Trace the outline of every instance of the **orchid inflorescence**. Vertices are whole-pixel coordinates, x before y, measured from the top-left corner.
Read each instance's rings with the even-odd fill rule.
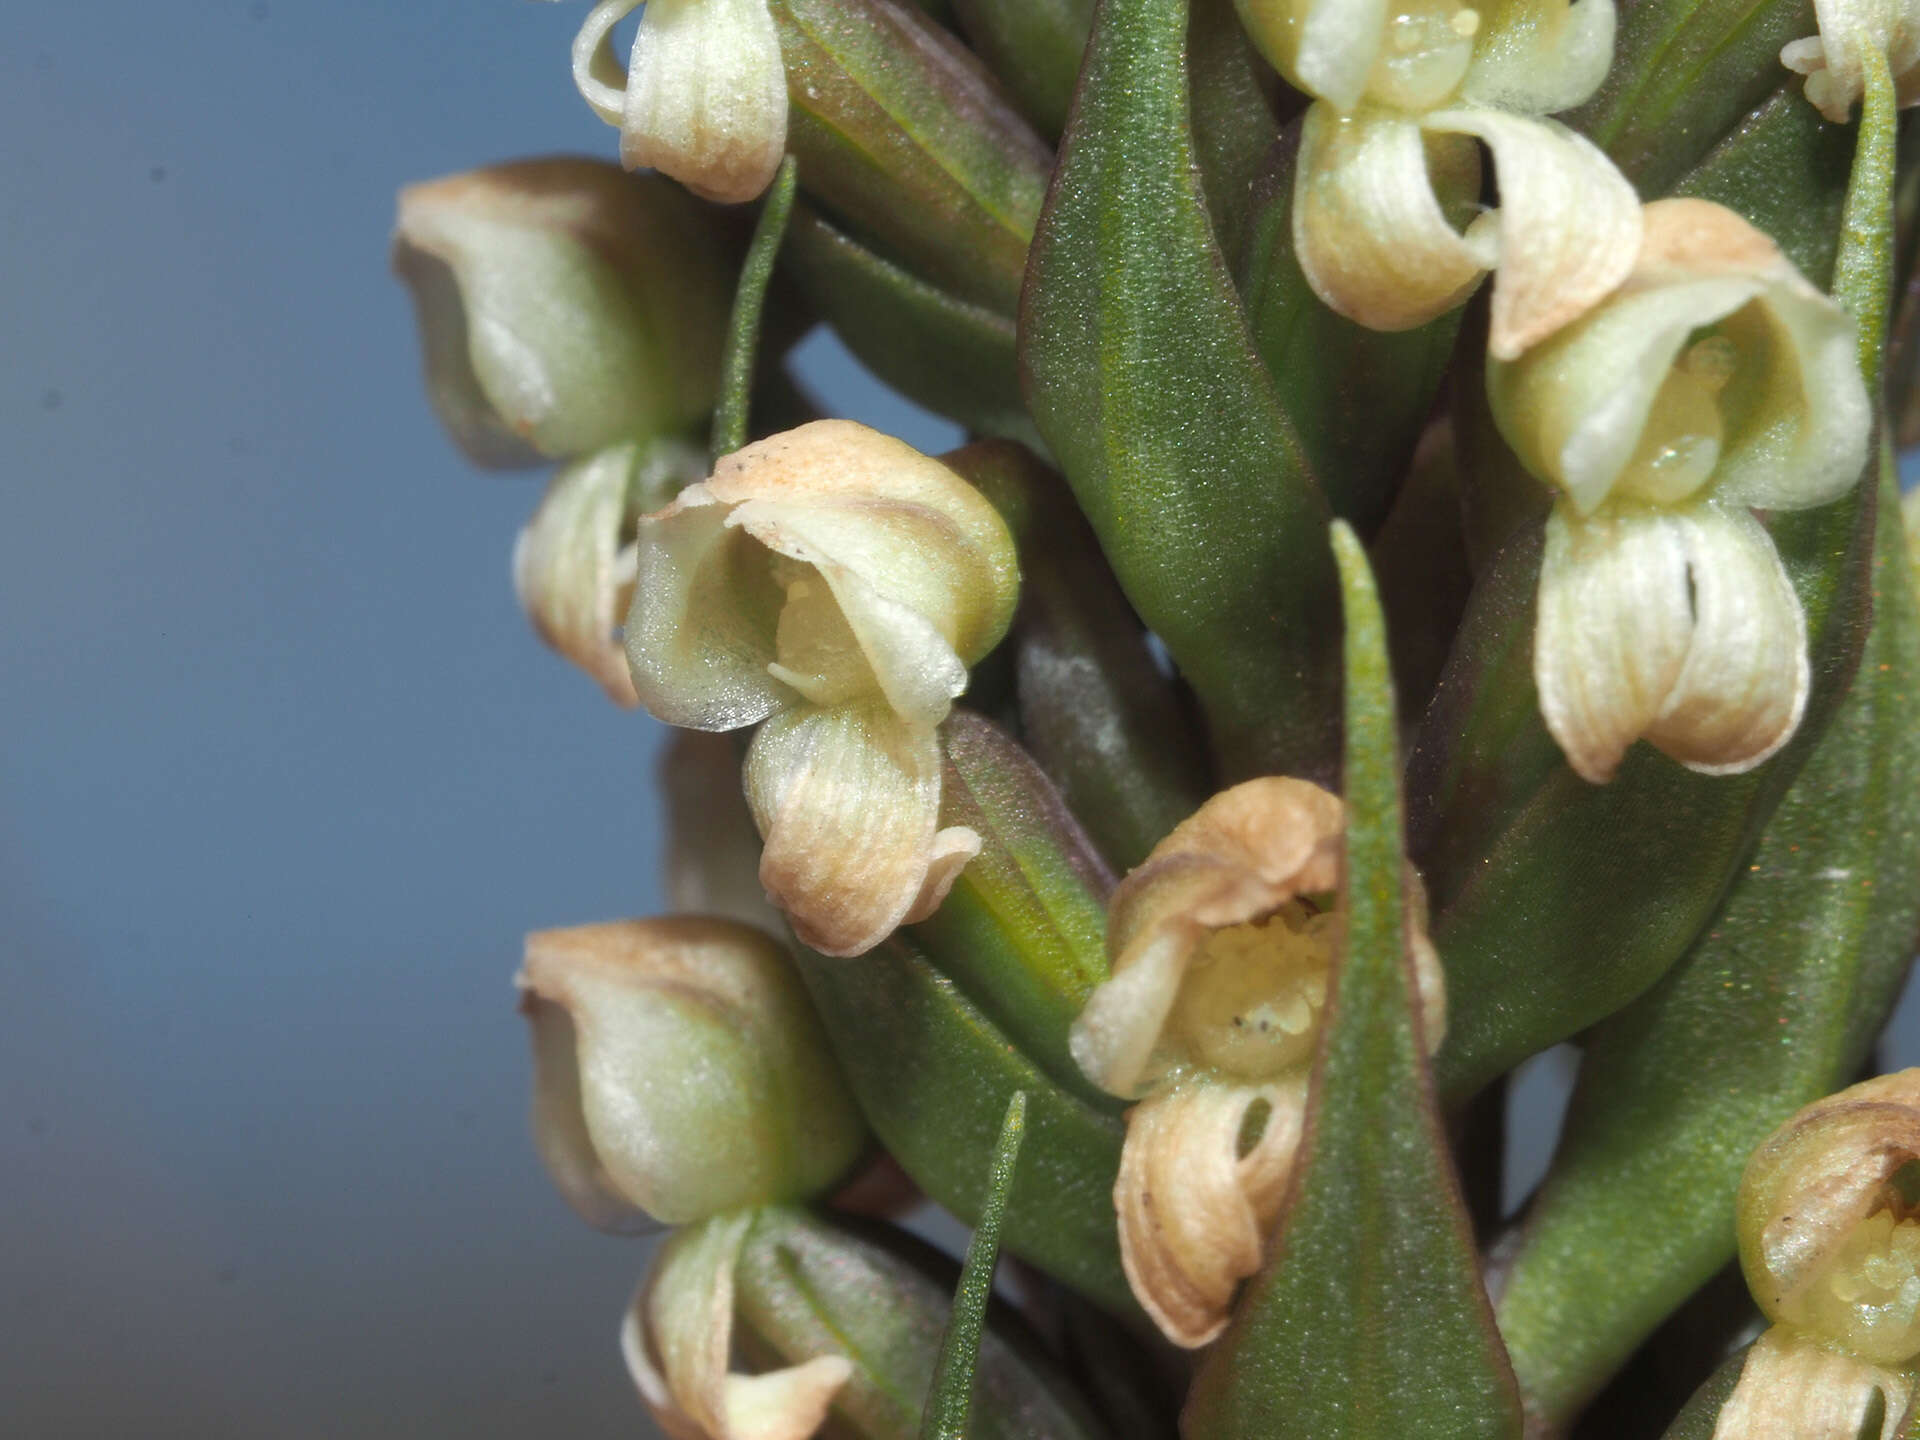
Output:
[[[1893,1439],[1920,1387],[1920,1108],[1911,1071],[1831,1095],[1865,1063],[1920,936],[1920,515],[1892,481],[1920,347],[1920,300],[1888,313],[1915,254],[1895,108],[1920,96],[1920,9],[1892,0],[1528,0],[600,0],[572,46],[574,85],[619,136],[619,160],[525,159],[403,191],[394,260],[417,305],[434,408],[476,463],[558,468],[513,551],[513,583],[536,632],[609,696],[678,730],[664,763],[672,915],[535,932],[518,983],[535,1042],[537,1148],[586,1220],[623,1233],[669,1226],[620,1336],[640,1398],[675,1440],[936,1435],[1270,1437],[1565,1435],[1587,1407],[1607,1433]],[[818,321],[890,385],[970,432],[940,457],[818,407],[784,357]],[[1576,1036],[1585,1055],[1554,1165],[1523,1207],[1503,1199],[1503,1076]],[[926,1200],[978,1228],[962,1271],[896,1223]],[[1655,1332],[1738,1251],[1752,1302],[1699,1301],[1690,1345]],[[988,1301],[1000,1248],[1022,1260],[1014,1304]]]

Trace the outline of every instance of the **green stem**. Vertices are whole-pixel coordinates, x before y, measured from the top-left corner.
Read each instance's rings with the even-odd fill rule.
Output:
[[[1833,297],[1853,314],[1857,322],[1861,371],[1878,408],[1891,289],[1893,256],[1893,196],[1896,168],[1897,105],[1886,53],[1862,35],[1855,38],[1862,63],[1864,91],[1857,143],[1847,194],[1833,284]]]
[[[731,312],[723,362],[720,396],[713,419],[711,447],[715,459],[740,449],[747,441],[749,405],[766,295],[794,201],[797,169],[792,155],[782,162],[761,210],[741,272]]]

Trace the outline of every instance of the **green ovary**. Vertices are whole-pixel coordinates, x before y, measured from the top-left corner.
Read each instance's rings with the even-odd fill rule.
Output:
[[[1197,1062],[1241,1079],[1265,1080],[1312,1061],[1325,1004],[1338,923],[1336,913],[1316,913],[1297,901],[1265,920],[1211,931],[1193,957],[1175,1003],[1172,1025]]]
[[[1734,373],[1738,357],[1732,342],[1722,336],[1708,336],[1692,343],[1674,365],[1655,398],[1635,452],[1615,482],[1614,493],[1663,506],[1686,500],[1710,481],[1721,455],[1724,436],[1719,397]]]
[[[1453,0],[1403,0],[1389,16],[1379,51],[1368,78],[1368,94],[1377,101],[1408,111],[1423,112],[1442,104],[1463,80],[1472,56],[1473,38],[1479,27],[1480,13]]]
[[[1841,1244],[1824,1273],[1807,1288],[1795,1318],[1804,1328],[1841,1343],[1862,1358],[1884,1365],[1902,1365],[1920,1352],[1920,1219],[1897,1220],[1892,1212],[1884,1209],[1857,1225]]]

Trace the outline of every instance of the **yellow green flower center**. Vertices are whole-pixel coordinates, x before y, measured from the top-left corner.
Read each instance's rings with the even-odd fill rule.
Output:
[[[1719,398],[1738,366],[1738,353],[1730,338],[1711,334],[1693,341],[1677,360],[1654,400],[1637,449],[1616,482],[1615,493],[1662,505],[1679,503],[1708,483],[1720,459],[1724,437]]]
[[[1327,999],[1329,974],[1337,938],[1339,916],[1294,901],[1266,920],[1211,931],[1191,959],[1173,1010],[1172,1027],[1198,1062],[1241,1079],[1267,1079],[1311,1061]]]
[[[1368,78],[1368,94],[1381,102],[1411,112],[1427,111],[1441,104],[1459,86],[1467,71],[1480,21],[1479,13],[1452,0],[1405,0],[1389,18],[1381,47]]]
[[[1839,1341],[1861,1357],[1885,1365],[1902,1365],[1920,1352],[1920,1218],[1897,1219],[1892,1210],[1881,1210],[1856,1226],[1841,1244],[1822,1275],[1809,1286],[1796,1317],[1807,1329]]]

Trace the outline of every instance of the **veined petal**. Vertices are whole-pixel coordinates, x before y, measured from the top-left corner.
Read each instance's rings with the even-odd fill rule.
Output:
[[[678,180],[695,193],[721,204],[752,200],[767,188],[785,152],[788,103],[787,81],[777,30],[765,0],[648,0],[634,43],[622,119],[621,161],[630,169],[649,165]]]
[[[1594,784],[1610,779],[1625,751],[1658,716],[1684,663],[1691,624],[1687,587],[1687,547],[1678,526],[1656,511],[1607,511],[1588,519],[1578,519],[1557,503],[1549,517],[1539,587],[1534,669],[1543,719],[1576,772]]]
[[[765,842],[760,873],[762,883],[806,943],[825,954],[845,956],[865,953],[913,914],[930,910],[980,843],[965,827],[937,828],[941,778],[940,744],[935,732],[906,724],[882,705],[795,709],[773,718],[758,731],[749,752],[745,774],[747,798]]]
[[[1470,68],[1461,91],[1466,101],[1521,114],[1550,114],[1583,104],[1597,90],[1612,62],[1616,22],[1614,0],[1495,0],[1490,5],[1483,0]]]
[[[729,730],[758,722],[790,702],[794,694],[767,671],[776,654],[775,636],[784,594],[771,575],[767,551],[748,535],[727,525],[727,510],[702,483],[686,489],[670,507],[641,519],[637,541],[636,586],[626,625],[626,652],[636,693],[650,713],[669,724],[703,730]]]
[[[1876,1390],[1885,1398],[1879,1440],[1894,1440],[1912,1392],[1913,1377],[1830,1349],[1811,1338],[1775,1325],[1751,1346],[1734,1391],[1719,1411],[1713,1440],[1858,1440]]]
[[[1673,511],[1613,506],[1582,520],[1561,503],[1550,516],[1541,574],[1534,665],[1543,718],[1576,772],[1595,784],[1608,780],[1632,741],[1644,737],[1684,764],[1707,773],[1736,773],[1760,764],[1790,738],[1804,708],[1808,683],[1804,618],[1766,532],[1747,512],[1705,504]]]
[[[621,538],[631,506],[645,501],[639,492],[652,486],[672,491],[671,471],[677,468],[682,482],[699,478],[691,451],[678,446],[661,447],[672,453],[649,454],[636,444],[616,447],[560,470],[516,544],[511,565],[516,593],[540,637],[598,681],[615,703],[629,709],[639,704],[617,631],[631,603],[637,564],[636,549]]]
[[[1123,1264],[1133,1293],[1169,1340],[1187,1349],[1206,1345],[1224,1330],[1238,1283],[1259,1268],[1267,1233],[1284,1199],[1303,1125],[1306,1102],[1305,1080],[1257,1085],[1228,1085],[1194,1082],[1154,1095],[1130,1111],[1114,1197]]]
[[[1769,535],[1748,510],[1709,504],[1677,517],[1687,528],[1694,617],[1686,659],[1662,709],[1645,734],[1651,743],[1692,769],[1711,774],[1739,773],[1756,767],[1783,746],[1799,725],[1810,689],[1805,617]]]
[[[1430,166],[1441,166],[1451,177],[1479,170],[1473,147],[1441,137],[1428,141],[1417,119],[1377,107],[1342,116],[1327,102],[1316,102],[1305,115],[1296,175],[1292,220],[1296,256],[1311,287],[1330,308],[1371,329],[1394,331],[1416,327],[1462,303],[1494,260],[1494,251],[1476,229],[1465,236],[1454,228],[1436,195]]]
[[[622,1324],[621,1347],[635,1384],[654,1418],[674,1440],[805,1440],[821,1427],[836,1394],[852,1375],[851,1363],[842,1355],[819,1356],[803,1363],[759,1375],[730,1374],[736,1265],[754,1214],[746,1210],[674,1233],[661,1248],[652,1272],[635,1297]]]
[[[612,50],[611,35],[615,26],[640,4],[642,0],[601,0],[591,10],[576,35],[571,50],[572,74],[577,90],[597,116],[609,125],[620,127],[625,111],[626,72]]]
[[[1477,136],[1492,150],[1499,191],[1497,271],[1491,309],[1489,352],[1508,361],[1584,313],[1627,278],[1641,246],[1642,208],[1632,187],[1595,145],[1559,123],[1487,110],[1463,108],[1434,113],[1421,122],[1429,131]]]

